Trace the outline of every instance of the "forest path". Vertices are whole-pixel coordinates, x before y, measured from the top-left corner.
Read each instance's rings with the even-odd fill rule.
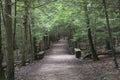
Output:
[[[103,68],[103,65],[105,68],[105,65],[109,63],[105,62],[106,63],[102,64],[101,61],[96,63],[97,62],[87,61],[80,61],[76,59],[74,55],[70,55],[68,52],[68,44],[67,40],[64,40],[62,39],[60,40],[52,46],[45,56],[43,60],[36,61],[36,62],[29,65],[21,68],[16,74],[18,74],[17,76],[17,80],[108,80],[103,78],[105,78],[105,76],[109,77],[107,76],[110,76],[105,74],[108,74],[107,72],[107,69]]]

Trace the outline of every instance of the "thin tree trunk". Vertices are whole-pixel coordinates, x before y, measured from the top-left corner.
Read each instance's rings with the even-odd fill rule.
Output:
[[[111,50],[111,47],[110,42],[107,38],[106,41],[106,48],[107,50]]]
[[[32,34],[31,26],[29,24],[29,31],[30,43],[30,47],[31,59],[32,63],[34,59],[34,50],[33,45],[34,47],[33,43]]]
[[[120,20],[120,0],[118,0],[118,4],[119,2],[118,6],[119,12],[118,11],[119,15],[118,17]],[[120,40],[119,42],[120,38],[118,38],[117,41],[117,46],[119,46]],[[118,36],[117,35],[117,37],[118,37]]]
[[[0,3],[2,4],[0,4],[2,17],[3,18],[3,22],[4,26],[6,25],[5,22],[5,17],[3,7],[2,2],[3,4],[2,0],[0,0]]]
[[[12,21],[11,14],[12,10],[11,9],[11,5],[10,4],[12,3],[11,0],[5,0],[5,10],[6,14],[5,17],[6,23],[5,28],[6,32],[7,46],[7,79],[5,80],[14,80],[14,59],[13,46],[13,38],[12,34],[13,36],[12,31]]]
[[[120,18],[120,0],[118,0],[118,5],[119,13],[118,11],[119,15],[118,17]]]
[[[14,17],[15,15],[14,22],[14,26],[13,31],[14,29],[13,34],[13,47],[15,51],[16,48],[16,37],[15,39],[16,33],[16,21],[17,9],[17,0],[15,0],[15,12]]]
[[[2,16],[3,14],[3,10],[2,1],[0,1],[0,10],[1,8],[0,13],[0,71],[2,68],[3,56],[4,56],[2,52],[2,29],[1,31],[2,27],[2,17],[3,19],[3,23],[4,21],[4,16]],[[5,24],[4,23],[4,25],[5,25]]]
[[[37,58],[37,51],[38,53],[37,49],[36,42],[37,44],[36,37],[33,37],[33,41],[34,51],[34,60],[38,59]]]
[[[97,48],[97,40],[96,31],[96,27],[93,29],[93,34],[94,38],[93,36],[94,42],[94,46],[96,50]],[[95,24],[94,26],[97,26],[96,23],[97,19],[97,17],[95,17],[93,24]]]
[[[2,28],[2,23],[1,25],[2,21],[3,18],[4,27],[5,25],[5,19],[3,11],[3,8],[2,1],[0,1],[0,10],[1,8],[0,15],[0,79],[5,80],[5,76],[3,66],[2,66],[4,54],[2,52],[2,29],[1,31]]]
[[[110,44],[112,52],[113,58],[114,63],[116,68],[118,68],[119,67],[117,62],[115,48],[114,50],[113,43],[112,34],[109,22],[109,18],[107,10],[106,1],[107,0],[103,0],[104,11],[105,13],[107,26],[107,30],[109,35]]]
[[[0,9],[0,73],[2,69],[2,57],[1,46],[2,48],[1,39],[2,39],[1,34],[1,12],[2,12]],[[0,7],[1,10],[1,6]],[[0,3],[1,4],[1,1]]]
[[[1,10],[0,11],[0,79],[3,79],[4,77],[4,72],[2,64],[3,60],[2,45],[2,34],[1,30],[2,24],[1,25],[2,21],[2,10]],[[0,1],[0,4],[1,6],[2,4]],[[0,5],[0,9],[1,9],[1,7]]]
[[[22,65],[25,66],[26,64],[26,58],[28,55],[29,47],[28,43],[29,43],[28,39],[29,41],[29,35],[28,37],[29,31],[29,11],[28,13],[29,2],[28,4],[29,0],[25,0],[24,3],[25,8],[24,15],[24,24],[23,22],[24,28],[24,46],[23,44],[24,51],[22,57]]]
[[[87,4],[85,4],[85,9],[86,21],[87,26],[88,30],[88,38],[91,49],[92,55],[94,61],[99,60],[98,55],[97,57],[97,53],[94,47],[92,35],[90,25],[90,21],[88,13]]]
[[[36,55],[37,57],[37,48],[36,43],[37,43],[36,39],[37,38],[32,36],[32,32],[33,32],[34,35],[36,33],[34,31],[31,31],[31,36],[32,44],[31,42],[33,50],[33,56],[35,61],[37,59]],[[34,18],[32,18],[32,27],[36,27],[34,25]],[[30,28],[30,30],[31,30],[31,29]]]

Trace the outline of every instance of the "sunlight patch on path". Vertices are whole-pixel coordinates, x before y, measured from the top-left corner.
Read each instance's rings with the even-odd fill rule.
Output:
[[[57,60],[55,61],[60,60],[66,60],[67,59],[68,60],[73,59],[73,56],[63,55],[54,55],[47,57],[53,60]]]

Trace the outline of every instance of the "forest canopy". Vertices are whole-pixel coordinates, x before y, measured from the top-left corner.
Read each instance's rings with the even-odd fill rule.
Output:
[[[66,0],[0,0],[0,71],[2,72],[6,72],[7,78],[6,76],[6,80],[14,80],[15,65],[19,64],[23,66],[25,66],[27,62],[31,63],[38,58],[39,52],[45,53],[44,52],[44,51],[51,47],[52,43],[56,42],[57,41],[61,38],[63,38],[67,37],[69,48],[73,50],[77,48],[83,51],[83,56],[88,55],[92,56],[93,61],[97,61],[101,59],[99,59],[99,55],[108,53],[107,55],[112,55],[115,66],[117,68],[119,67],[117,61],[116,52],[117,54],[120,42],[120,36],[119,38],[120,32],[120,0]],[[6,71],[3,70],[3,68],[6,68]],[[0,78],[2,74],[0,74]]]

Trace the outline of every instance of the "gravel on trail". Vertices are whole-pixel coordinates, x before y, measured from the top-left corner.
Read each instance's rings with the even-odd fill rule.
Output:
[[[50,49],[46,52],[45,56],[42,60],[36,61],[33,63],[26,66],[22,67],[17,71],[16,72],[16,80],[120,80],[120,71],[113,68],[113,63],[111,58],[106,59],[102,59],[99,61],[94,62],[91,60],[81,60],[81,61],[75,58],[75,55],[70,55],[68,49],[68,44],[67,40],[62,39],[55,43],[53,44]],[[120,63],[120,60],[119,61]]]

